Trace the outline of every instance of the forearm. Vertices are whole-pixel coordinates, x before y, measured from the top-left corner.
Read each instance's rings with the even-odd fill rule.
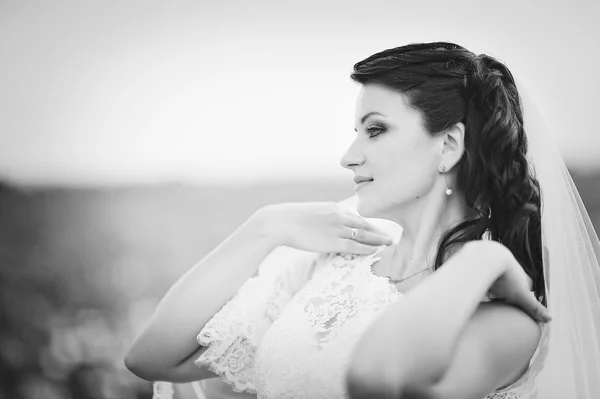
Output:
[[[427,387],[439,381],[444,375],[452,360],[452,354],[464,327],[477,308],[482,299],[492,284],[503,272],[503,262],[490,262],[484,265],[479,251],[471,246],[464,248],[429,278],[384,312],[362,337],[355,350],[350,373],[361,379],[371,379],[373,386],[385,386],[389,389],[397,389],[401,386]]]
[[[127,354],[126,363],[133,372],[147,376],[168,374],[168,370],[176,366],[199,348],[195,337],[212,317],[258,269],[261,263],[278,244],[265,225],[266,221],[257,215],[255,215],[237,229],[222,243],[181,277],[169,290],[160,302],[148,324],[135,340]]]

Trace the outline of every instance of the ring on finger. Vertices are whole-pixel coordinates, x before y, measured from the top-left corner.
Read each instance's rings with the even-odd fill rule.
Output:
[[[355,228],[351,228],[351,239],[354,240],[356,239],[357,235],[357,229]]]

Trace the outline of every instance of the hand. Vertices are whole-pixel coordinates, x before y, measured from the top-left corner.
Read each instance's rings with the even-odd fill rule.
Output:
[[[498,300],[514,305],[522,309],[531,317],[536,321],[545,322],[552,320],[548,309],[541,304],[530,290],[532,284],[532,280],[525,272],[521,266],[508,249],[501,244],[493,242],[487,242],[485,245],[499,246],[503,248],[499,252],[492,250],[491,252],[499,257],[501,262],[504,262],[504,271],[497,280],[493,283],[488,292],[491,299]]]
[[[279,244],[302,250],[319,253],[326,252],[342,252],[366,255],[374,252],[382,245],[389,245],[393,244],[393,238],[377,227],[371,224],[367,220],[344,209],[335,202],[306,202],[304,203],[286,203],[271,205],[263,208],[259,211],[264,223],[268,223],[270,232],[277,237]],[[355,239],[350,238],[354,227],[357,233]]]

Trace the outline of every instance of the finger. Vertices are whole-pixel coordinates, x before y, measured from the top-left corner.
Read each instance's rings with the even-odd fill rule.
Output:
[[[362,255],[368,255],[372,254],[377,251],[381,247],[361,243],[350,239],[343,239],[341,243],[341,247],[339,251],[341,252],[357,254]]]
[[[365,230],[370,230],[371,227],[367,220],[357,215],[349,213],[343,213],[341,216],[342,223],[348,226]]]
[[[353,228],[346,228],[346,230],[343,238],[352,239],[357,242],[369,245],[373,245],[377,246],[384,245],[390,245],[394,243],[393,238],[374,232],[361,229]],[[354,230],[356,231],[356,235],[352,238],[352,232]]]
[[[526,312],[531,317],[535,320],[543,323],[549,322],[552,318],[548,309],[535,299],[534,296],[529,293],[525,297],[524,302],[521,306]]]
[[[548,309],[545,307],[540,303],[536,301],[535,309],[534,311],[537,316],[536,320],[546,323],[552,320],[552,317]]]
[[[359,216],[354,215],[350,214],[345,214],[347,215],[343,215],[343,223],[350,227],[354,227],[355,228],[360,229],[371,232],[377,233],[380,235],[392,238],[388,232],[378,226],[368,222],[367,220]]]

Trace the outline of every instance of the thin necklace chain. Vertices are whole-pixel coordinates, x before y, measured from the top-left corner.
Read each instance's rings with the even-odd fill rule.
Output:
[[[389,276],[385,276],[390,282],[394,284],[398,284],[408,279],[426,271],[432,269],[432,267],[428,267],[415,273],[409,276],[398,279],[393,279]],[[393,253],[392,258],[392,260],[395,255],[397,250],[397,246],[396,246]]]
[[[408,279],[426,271],[431,269],[431,267],[428,267],[424,269],[409,276],[399,279],[393,279],[389,276],[385,276],[389,281],[395,284],[398,284]]]

